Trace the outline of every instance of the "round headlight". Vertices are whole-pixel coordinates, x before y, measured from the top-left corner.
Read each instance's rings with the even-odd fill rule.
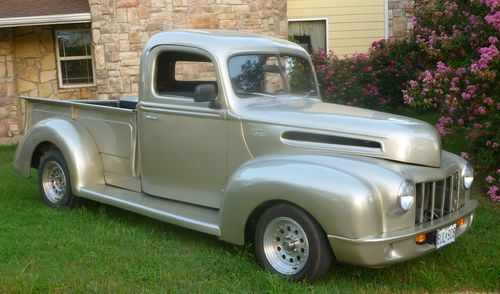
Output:
[[[397,199],[399,208],[402,212],[406,212],[411,209],[415,201],[415,191],[413,182],[409,180],[405,180],[400,186]]]
[[[472,185],[474,177],[474,171],[472,167],[469,163],[467,163],[462,170],[461,176],[462,176],[463,181],[463,185],[465,189],[469,189]]]

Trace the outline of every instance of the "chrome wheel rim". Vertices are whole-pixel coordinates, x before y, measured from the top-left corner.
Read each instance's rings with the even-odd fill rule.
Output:
[[[307,237],[302,227],[292,219],[287,217],[280,217],[272,220],[266,227],[263,238],[263,244],[264,252],[268,261],[273,268],[280,273],[286,275],[292,275],[301,271],[306,264],[309,256],[309,246]]]
[[[54,161],[49,161],[45,166],[42,176],[42,183],[45,194],[48,200],[54,203],[60,203],[62,200],[66,191],[66,178],[63,170],[60,164]]]

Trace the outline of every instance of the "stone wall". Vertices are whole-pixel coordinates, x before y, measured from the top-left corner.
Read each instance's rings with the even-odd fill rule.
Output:
[[[144,45],[150,36],[160,31],[174,29],[228,29],[254,32],[286,38],[287,32],[286,0],[146,0],[142,1],[134,0],[90,0],[92,20],[92,28],[97,75],[98,95],[99,99],[111,99],[118,98],[124,95],[138,95],[138,80],[140,57]]]
[[[75,89],[60,88],[58,84],[54,30],[89,27],[90,24],[47,26],[34,26],[11,28],[0,28],[0,144],[16,143],[22,133],[23,103],[17,98],[23,95],[57,99],[115,99],[125,95],[137,95],[138,91],[140,57],[144,45],[150,36],[163,30],[180,29],[227,29],[253,32],[287,38],[287,29],[286,0],[105,0],[89,0],[92,18],[91,28],[92,32],[97,87],[73,88]],[[202,78],[209,78],[208,74]]]
[[[16,85],[14,69],[14,57],[13,34],[13,29],[9,28],[0,29],[0,145],[14,143],[18,138],[20,134],[20,130],[18,122],[17,107],[18,102],[16,97],[17,97]]]
[[[96,87],[69,88],[60,88],[58,82],[54,30],[61,29],[72,29],[85,27],[85,25],[67,25],[63,26],[32,26],[0,29],[0,144],[16,143],[23,131],[24,103],[17,97],[22,96],[31,96],[56,99],[96,99]]]
[[[389,10],[388,8],[389,16],[388,14],[389,26],[389,39],[398,39],[403,38],[407,36],[409,31],[413,28],[411,20],[413,13],[414,5],[414,1],[404,0],[389,0],[388,2]]]
[[[75,99],[83,99],[96,98],[96,87],[67,88],[60,88],[57,73],[57,65],[54,30],[75,29],[89,27],[86,25],[65,26],[45,26],[21,27],[14,29],[15,62],[17,77],[17,89],[19,96],[31,96],[64,100]]]

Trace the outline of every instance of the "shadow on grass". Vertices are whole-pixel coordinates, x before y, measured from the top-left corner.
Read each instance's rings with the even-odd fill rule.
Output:
[[[79,198],[80,204],[76,209],[76,210],[80,209],[99,217],[104,215],[112,221],[128,226],[132,226],[149,230],[152,230],[155,234],[162,235],[166,232],[177,235],[183,238],[183,241],[193,243],[206,242],[206,245],[223,248],[227,250],[235,247],[234,245],[221,241],[214,236],[199,232],[179,226],[160,221],[153,218],[132,212],[116,207],[91,200],[83,198]]]

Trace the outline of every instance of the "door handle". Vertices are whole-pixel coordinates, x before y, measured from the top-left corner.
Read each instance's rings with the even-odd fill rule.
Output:
[[[151,114],[147,114],[144,116],[148,119],[152,120],[156,120],[159,118],[156,116]]]

